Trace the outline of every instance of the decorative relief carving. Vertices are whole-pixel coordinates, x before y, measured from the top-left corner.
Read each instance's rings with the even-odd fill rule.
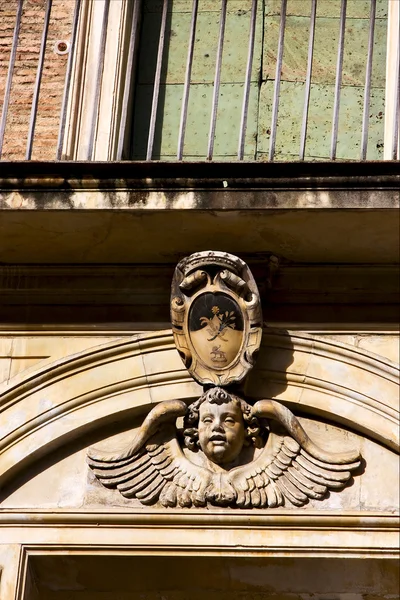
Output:
[[[171,310],[172,329],[176,346],[189,372],[200,384],[225,386],[242,381],[253,366],[254,356],[260,347],[262,331],[262,317],[259,293],[253,277],[247,265],[239,258],[227,253],[219,252],[198,252],[181,261],[176,267],[172,283]]]
[[[131,445],[120,455],[89,449],[88,462],[96,477],[105,487],[118,489],[123,496],[138,499],[144,504],[160,503],[166,507],[184,507],[214,505],[247,508],[277,507],[287,504],[302,506],[311,498],[322,499],[329,490],[342,490],[360,464],[358,450],[335,453],[326,451],[311,440],[294,414],[282,404],[273,400],[261,400],[252,405],[234,393],[228,386],[242,381],[253,365],[253,358],[260,345],[262,328],[260,300],[256,284],[246,264],[237,257],[222,252],[203,252],[194,254],[179,263],[175,271],[172,288],[171,313],[175,343],[186,366],[193,377],[207,387],[200,398],[188,406],[181,399],[162,402],[153,408],[144,421]],[[183,427],[177,428],[177,417],[183,417]]]
[[[272,400],[260,400],[253,407],[243,400],[219,387],[213,387],[189,407],[182,401],[165,401],[154,407],[145,420],[132,445],[120,455],[99,453],[93,450],[89,451],[89,464],[97,478],[107,487],[116,488],[127,498],[137,497],[143,504],[151,504],[159,500],[163,506],[204,506],[208,503],[223,506],[236,506],[244,508],[282,506],[288,501],[297,506],[302,506],[311,498],[322,499],[329,490],[341,490],[351,476],[351,472],[359,466],[358,452],[329,453],[312,442],[296,418],[287,408]],[[184,429],[176,429],[176,418],[184,416]]]

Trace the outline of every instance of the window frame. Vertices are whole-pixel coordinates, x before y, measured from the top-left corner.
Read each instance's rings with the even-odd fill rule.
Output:
[[[385,112],[384,145],[384,160],[393,160],[393,152],[395,129],[395,112],[399,94],[398,85],[399,87],[398,79],[400,76],[399,57],[400,51],[400,4],[399,0],[388,0],[388,25],[387,48],[386,73]],[[400,135],[398,135],[397,148],[397,160],[400,160]],[[398,77],[396,79],[396,72]]]
[[[124,112],[123,107],[129,100],[129,94],[125,93],[129,51],[133,19],[134,5],[140,8],[142,0],[134,0],[134,3],[123,0],[89,0],[83,3],[78,24],[77,47],[72,71],[71,92],[68,101],[66,124],[66,132],[63,145],[63,159],[75,160],[113,161],[117,159],[121,121]],[[102,32],[104,15],[108,5],[108,18],[104,25],[105,44],[104,61],[99,89],[96,85],[99,59],[102,43]]]

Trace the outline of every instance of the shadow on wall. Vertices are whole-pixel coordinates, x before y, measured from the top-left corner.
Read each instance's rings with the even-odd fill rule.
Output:
[[[244,391],[247,396],[258,400],[262,398],[268,398],[272,399],[283,394],[288,389],[288,380],[287,373],[294,360],[294,347],[289,331],[282,329],[268,329],[263,332],[263,339],[261,347],[257,357],[255,367],[250,373],[244,386]]]

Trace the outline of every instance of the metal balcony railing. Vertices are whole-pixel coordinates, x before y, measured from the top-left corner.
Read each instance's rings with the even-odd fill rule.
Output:
[[[0,129],[0,155],[2,159],[51,159],[72,158],[63,154],[72,83],[77,61],[82,5],[93,0],[77,0],[66,4],[56,0],[46,0],[34,3],[30,0],[8,0],[3,18],[8,27],[1,43],[0,68],[3,72],[0,82],[0,91],[3,95]],[[163,154],[155,146],[155,141],[163,132],[164,123],[160,95],[168,59],[168,47],[172,33],[168,15],[175,9],[173,0],[127,0],[135,3],[134,14],[140,25],[134,32],[139,38],[138,44],[133,34],[126,50],[127,78],[120,84],[125,87],[118,135],[120,140],[115,159],[140,158],[147,160],[163,159]],[[143,156],[122,153],[123,141],[129,135],[135,142],[135,113],[137,102],[129,92],[130,81],[139,81],[133,65],[141,65],[138,56],[147,42],[140,24],[148,4],[157,3],[160,15],[150,104],[147,110],[148,120],[144,127],[145,137]],[[237,138],[236,160],[249,160],[246,149],[246,132],[248,135],[250,91],[254,78],[257,29],[265,18],[265,0],[245,0],[248,10],[244,75],[241,85],[240,119],[231,124]],[[179,113],[179,126],[173,134],[176,139],[176,154],[167,160],[190,160],[185,153],[188,131],[188,111],[194,101],[191,95],[193,84],[192,78],[196,46],[203,32],[199,29],[200,0],[190,0],[191,11],[181,99],[176,109]],[[273,67],[274,75],[269,82],[274,85],[269,110],[271,117],[268,133],[268,148],[261,159],[256,148],[250,159],[271,161],[279,159],[276,148],[281,124],[282,76],[285,59],[285,36],[288,26],[288,0],[281,0],[280,4],[277,43]],[[219,9],[219,31],[213,59],[214,70],[211,100],[209,107],[207,147],[202,158],[217,161],[215,150],[216,130],[221,120],[221,77],[225,55],[233,50],[226,40],[226,25],[231,0],[214,0]],[[293,145],[299,160],[307,160],[307,143],[310,118],[310,95],[313,83],[313,69],[316,60],[315,35],[320,0],[310,0],[310,11],[307,17],[308,43],[304,51],[306,57],[302,89],[302,108],[297,130],[293,132]],[[365,58],[361,129],[355,125],[351,135],[358,136],[359,160],[367,160],[370,141],[371,93],[376,31],[377,0],[370,0],[368,27],[368,40]],[[340,0],[340,12],[337,16],[338,30],[333,106],[330,118],[329,161],[337,158],[341,102],[343,94],[343,68],[349,0]],[[384,100],[381,117],[389,100],[392,105],[392,119],[385,131],[386,157],[395,160],[400,158],[399,149],[400,90],[399,44],[390,51],[396,52],[391,87],[393,98]],[[103,0],[104,8],[97,63],[94,67],[96,84],[88,158],[94,158],[93,148],[103,78],[110,5],[110,0]],[[264,83],[260,63],[258,89]],[[80,76],[80,85],[85,86],[85,73]],[[262,138],[263,132],[258,130],[254,137]],[[260,40],[269,36],[265,29]],[[266,54],[261,51],[264,62]]]
[[[52,50],[48,46],[57,42],[49,39],[49,29],[52,17],[53,0],[48,0],[35,11],[23,0],[14,3],[10,2],[3,20],[10,23],[11,17],[11,5],[16,4],[16,12],[8,65],[0,124],[0,157],[4,158],[4,146],[7,141],[9,146],[14,143],[13,139],[17,135],[26,139],[25,152],[23,156],[17,152],[17,158],[31,160],[37,125],[39,102],[46,59]],[[68,52],[68,58],[61,102],[61,106],[58,114],[58,136],[53,157],[59,159],[61,155],[66,120],[67,104],[71,81],[72,68],[76,47],[77,31],[81,4],[81,0],[77,0],[71,4],[74,9],[71,26],[68,31],[69,43],[58,42],[58,51],[60,55]],[[24,122],[23,118],[26,113],[26,104],[23,108],[17,102],[16,93],[13,94],[13,84],[16,84],[16,91],[25,91],[18,72],[25,68],[25,75],[34,75],[34,82],[29,93],[30,97],[29,118]],[[40,35],[36,28],[30,31],[30,25],[42,19],[42,30]],[[18,112],[22,118],[23,123],[26,127],[16,130],[15,123],[18,119]],[[10,119],[10,106],[12,102],[16,103],[16,109]],[[56,118],[56,106],[53,106],[53,119]],[[7,154],[15,157],[10,147]],[[4,53],[1,67],[4,72]],[[31,60],[26,64],[26,58],[28,54]],[[6,46],[6,36],[2,45]],[[34,60],[37,56],[37,62],[34,66]],[[25,31],[21,31],[23,23]]]

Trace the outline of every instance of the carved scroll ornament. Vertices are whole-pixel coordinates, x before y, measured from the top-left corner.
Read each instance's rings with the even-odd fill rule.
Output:
[[[230,384],[242,381],[252,366],[254,354],[260,345],[262,320],[258,290],[250,271],[243,261],[227,253],[205,252],[192,255],[177,266],[172,287],[171,313],[176,346],[189,371],[198,382],[210,385],[199,399],[189,405],[180,400],[161,402],[150,411],[129,447],[120,454],[107,453],[89,449],[88,463],[97,479],[107,488],[116,488],[126,498],[136,498],[146,505],[158,502],[165,507],[203,507],[207,504],[245,508],[271,508],[284,505],[302,506],[312,499],[323,499],[329,490],[340,491],[361,463],[358,450],[335,453],[329,452],[312,441],[292,412],[276,400],[261,400],[252,405],[225,387]],[[177,417],[183,417],[183,428],[177,428]]]
[[[175,344],[190,374],[202,385],[210,384],[224,386],[242,381],[254,364],[253,357],[260,347],[262,331],[262,317],[259,293],[253,277],[247,265],[239,258],[227,253],[219,252],[199,252],[181,261],[176,267],[172,283],[171,306],[171,320]]]

